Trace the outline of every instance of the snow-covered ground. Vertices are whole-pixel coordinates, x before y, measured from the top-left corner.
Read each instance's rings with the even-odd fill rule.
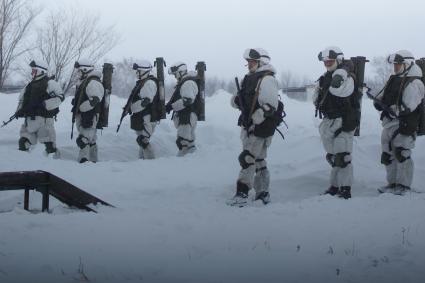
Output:
[[[30,153],[18,152],[17,143],[21,121],[15,121],[0,130],[0,171],[31,170],[41,169],[55,174],[117,207],[98,207],[98,214],[72,209],[51,199],[51,213],[31,213],[22,209],[23,192],[0,192],[0,283],[23,282],[257,282],[424,282],[425,274],[425,193],[412,193],[404,196],[379,195],[375,189],[385,181],[384,169],[380,164],[380,127],[378,115],[368,100],[363,102],[362,135],[355,140],[354,161],[355,178],[350,201],[319,194],[327,188],[329,171],[319,139],[313,106],[309,103],[285,99],[289,130],[284,129],[285,142],[276,134],[269,152],[268,162],[271,173],[271,203],[267,206],[256,204],[243,208],[228,207],[225,203],[234,193],[239,167],[237,157],[240,152],[239,129],[236,125],[237,112],[229,107],[229,93],[222,92],[207,99],[207,122],[200,123],[197,132],[198,152],[182,158],[176,157],[175,130],[170,120],[162,121],[151,140],[159,158],[147,161],[138,160],[135,135],[129,128],[129,118],[125,120],[118,135],[114,132],[125,100],[113,96],[109,127],[99,134],[100,160],[97,164],[77,164],[77,149],[74,140],[70,140],[71,118],[69,97],[62,105],[56,126],[58,146],[62,154],[62,160],[47,159],[43,154],[44,146],[38,146]],[[416,165],[413,188],[425,192],[425,138],[419,138],[413,154]],[[16,108],[17,96],[1,94],[0,99],[1,119],[6,119]],[[40,194],[32,192],[30,206],[34,211],[41,208]]]

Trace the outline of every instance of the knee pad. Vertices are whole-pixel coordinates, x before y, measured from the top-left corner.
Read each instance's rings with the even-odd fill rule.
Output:
[[[254,165],[255,159],[255,158],[248,150],[244,150],[239,156],[238,158],[240,165],[243,169],[247,169],[250,166]]]
[[[143,135],[139,135],[136,140],[139,146],[141,146],[144,150],[149,144],[149,140],[144,136]]]
[[[79,135],[76,140],[77,146],[81,149],[85,148],[88,144],[89,146],[88,139],[82,135]]]
[[[334,168],[334,155],[329,153],[327,153],[326,156],[326,160],[332,168],[333,166]]]
[[[183,138],[179,137],[178,137],[176,140],[176,144],[179,150],[183,150],[181,149],[185,146],[182,144]]]
[[[188,142],[189,143],[193,142],[193,140],[189,140],[181,137],[179,135],[178,138],[176,140],[176,144],[179,150],[182,150],[183,148],[188,146]],[[185,141],[186,143],[186,144],[184,143]]]
[[[19,144],[19,150],[24,151],[30,150],[29,149],[29,148],[31,144],[29,140],[30,139],[24,138],[26,137],[21,137],[18,142]]]
[[[351,154],[348,152],[341,152],[343,153],[339,153],[335,154],[334,163],[333,161],[334,167],[336,167],[345,168],[347,165],[351,163]]]
[[[381,164],[385,165],[386,166],[390,165],[392,162],[391,156],[390,154],[386,152],[382,152],[381,157]]]
[[[402,163],[407,160],[410,159],[410,150],[402,147],[396,147],[395,150],[395,158],[396,158],[398,162]]]
[[[46,142],[44,143],[45,145],[45,149],[48,154],[53,153],[57,151],[58,150],[54,147],[53,142]]]

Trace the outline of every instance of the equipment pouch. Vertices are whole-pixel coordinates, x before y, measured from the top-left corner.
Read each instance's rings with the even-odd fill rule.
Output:
[[[94,121],[94,117],[96,113],[92,110],[91,111],[83,112],[80,113],[81,117],[81,126],[84,128],[91,128],[93,125]]]
[[[342,119],[342,128],[341,130],[345,132],[349,132],[353,131],[359,126],[360,120],[360,111],[355,109],[352,109],[352,110],[345,114]]]
[[[135,113],[131,115],[130,120],[130,125],[131,129],[135,130],[136,131],[142,131],[144,128],[143,114],[142,111],[141,112]]]

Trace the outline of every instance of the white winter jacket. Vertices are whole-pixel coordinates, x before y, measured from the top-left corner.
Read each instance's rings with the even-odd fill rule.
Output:
[[[55,109],[58,108],[64,99],[64,94],[62,89],[59,84],[59,83],[52,79],[48,81],[48,83],[46,91],[49,95],[50,98],[46,99],[44,103],[46,110],[50,111]],[[21,92],[19,97],[19,101],[17,109],[18,110],[21,108],[23,103],[25,91],[25,87]],[[39,80],[45,77],[47,75],[43,75],[35,80]]]
[[[138,96],[141,98],[135,102],[131,104],[131,112],[133,113],[137,113],[142,111],[145,109],[142,105],[142,100],[146,98],[147,98],[152,102],[157,92],[157,87],[156,82],[150,79],[145,82],[143,86],[140,90],[138,94]],[[145,79],[149,74],[148,74],[142,78],[140,79]]]
[[[343,81],[339,88],[330,87],[328,92],[332,95],[343,98],[346,97],[351,96],[354,91],[354,81],[352,77],[348,75],[347,71],[344,69],[337,69],[332,73],[332,78],[333,78],[337,75],[341,76],[343,80]],[[317,81],[316,84],[315,90],[313,96],[313,102],[316,106],[320,88],[319,81]],[[325,72],[324,75],[326,74]]]
[[[61,103],[63,102],[64,98],[64,94],[62,89],[59,84],[59,83],[54,80],[50,80],[48,81],[47,92],[50,97],[49,99],[45,100],[45,109],[49,111],[58,108]]]
[[[186,99],[191,102],[190,104],[194,103],[196,96],[199,92],[197,84],[192,80],[188,80],[183,83],[183,84],[180,89],[180,94],[182,98],[175,101],[172,105],[173,110],[175,111],[179,111],[183,110],[186,106],[184,105],[183,100]],[[188,73],[184,75],[181,79],[182,80],[189,76],[193,77],[197,75],[197,73],[195,72],[188,72]]]
[[[274,109],[278,109],[278,92],[279,88],[277,79],[270,75],[265,75],[262,79],[259,85],[259,89],[258,102],[261,107],[267,107],[266,104],[271,105]],[[265,120],[263,108],[259,108],[253,112],[252,117],[253,123],[256,125],[261,124]],[[276,73],[275,68],[270,64],[262,66],[255,71],[257,72],[268,71]]]
[[[89,100],[87,100],[80,104],[79,109],[82,112],[86,112],[91,110],[97,105],[91,106],[90,101],[95,97],[97,97],[100,102],[103,98],[104,94],[104,88],[101,82],[92,79],[86,87],[86,93],[88,97]],[[93,76],[93,75],[98,77],[101,78],[102,74],[99,70],[93,70],[90,74],[89,76]],[[80,80],[76,87],[78,87],[84,80]]]
[[[420,79],[415,79],[407,85],[402,94],[402,102],[410,111],[414,111],[418,106],[424,98],[425,92],[425,87],[423,83]],[[422,71],[418,65],[414,64],[408,72],[406,77],[422,77]],[[390,119],[385,116],[382,122],[383,127],[387,128],[399,124],[399,120],[395,118],[396,119]],[[407,110],[405,109],[399,109],[395,105],[391,107],[398,116],[400,110]],[[376,98],[382,99],[384,92],[383,92]],[[404,74],[401,74],[400,77],[404,76]]]

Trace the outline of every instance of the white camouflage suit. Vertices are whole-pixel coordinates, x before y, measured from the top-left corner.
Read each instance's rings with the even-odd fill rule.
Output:
[[[182,149],[179,149],[178,156],[183,156],[196,150],[195,141],[196,137],[195,134],[198,118],[196,114],[192,112],[190,115],[190,124],[180,124],[178,114],[173,116],[173,121],[175,126],[177,130],[177,139],[176,143],[181,145]],[[196,96],[199,91],[198,87],[195,81],[191,80],[187,80],[181,85],[180,92],[181,98],[176,101],[171,105],[173,110],[177,112],[180,111],[194,103]],[[195,72],[190,72],[182,76],[180,80],[184,80],[188,76],[192,77],[196,77],[197,73]],[[191,103],[186,104],[188,100]]]
[[[252,120],[253,124],[247,129],[242,126],[240,136],[242,143],[243,151],[240,157],[240,159],[244,152],[249,153],[250,154],[242,156],[248,167],[240,170],[237,182],[246,185],[248,190],[254,188],[257,196],[262,192],[269,192],[270,174],[268,169],[266,160],[268,148],[271,144],[273,136],[265,138],[255,136],[253,133],[254,127],[264,122],[265,118],[263,109],[261,107],[267,104],[276,109],[278,108],[278,81],[271,75],[265,75],[258,84],[258,103],[260,107],[252,113]],[[270,63],[257,68],[256,72],[270,71],[274,73],[276,72],[274,68]],[[235,96],[233,96],[231,100],[231,105],[237,109],[238,107],[235,103]]]
[[[82,127],[81,122],[81,117],[80,112],[86,112],[92,110],[96,105],[91,106],[90,101],[95,97],[97,97],[99,102],[103,99],[104,93],[104,88],[101,82],[95,80],[91,80],[86,87],[86,92],[89,100],[83,101],[80,105],[76,117],[76,123],[77,129],[79,133],[77,140],[80,139],[85,146],[79,150],[78,161],[80,162],[84,159],[94,162],[98,162],[98,148],[96,143],[97,137],[97,125],[99,117],[99,114],[96,114],[93,119],[92,127],[86,128]],[[101,78],[102,74],[99,70],[94,70],[87,76],[95,76]],[[85,80],[80,79],[76,87],[78,88]]]
[[[20,130],[20,137],[23,142],[24,147],[20,150],[28,150],[31,145],[35,145],[38,141],[46,144],[46,152],[48,153],[47,143],[52,143],[53,149],[56,149],[56,134],[54,126],[55,118],[47,118],[40,116],[32,117],[26,117],[24,122]],[[63,91],[58,83],[54,80],[49,80],[48,82],[46,91],[50,98],[44,100],[43,105],[44,108],[49,111],[59,108],[59,106],[64,99]],[[24,99],[25,87],[20,95],[17,110],[18,111],[22,108]],[[37,81],[43,79],[47,75],[43,75],[35,79]]]
[[[399,119],[394,117],[392,118],[385,116],[382,121],[383,130],[382,131],[381,140],[382,152],[388,154],[390,162],[391,163],[385,166],[388,185],[395,184],[399,184],[410,188],[413,180],[414,164],[411,155],[411,151],[415,146],[415,142],[416,136],[410,136],[399,134],[395,135],[395,133],[399,128]],[[421,80],[415,79],[406,86],[402,94],[402,102],[410,111],[414,111],[424,98],[425,88]],[[422,71],[415,63],[407,73],[407,77],[422,77]],[[396,152],[397,148],[402,148],[401,155],[406,159],[402,161],[396,158]],[[391,107],[395,114],[398,115],[400,110],[394,105]],[[376,98],[382,99],[383,93]]]
[[[320,137],[324,148],[328,156],[333,156],[331,162],[335,161],[335,157],[339,154],[342,155],[343,162],[348,163],[344,166],[333,165],[332,167],[329,181],[331,186],[336,188],[347,187],[351,187],[353,180],[353,167],[351,162],[352,158],[351,155],[353,148],[354,131],[348,132],[342,131],[335,137],[336,131],[340,131],[342,124],[342,117],[332,119],[324,117],[319,126]],[[335,96],[341,98],[346,98],[353,94],[354,88],[354,81],[352,77],[348,75],[347,71],[343,69],[338,69],[333,72],[332,77],[339,75],[343,78],[343,80],[339,88],[329,87],[328,96]],[[319,88],[317,87],[313,100],[315,104],[317,103]]]
[[[139,150],[139,158],[144,159],[154,159],[155,155],[151,144],[150,143],[150,139],[154,132],[156,126],[159,122],[151,122],[151,114],[143,116],[144,129],[140,131],[135,131],[137,135],[137,141],[140,147]],[[157,92],[157,86],[155,81],[149,79],[145,82],[138,95],[140,99],[135,102],[131,104],[131,111],[133,114],[141,112],[146,108],[142,106],[142,101],[148,99],[151,104]],[[148,73],[139,79],[145,79],[150,74]]]

